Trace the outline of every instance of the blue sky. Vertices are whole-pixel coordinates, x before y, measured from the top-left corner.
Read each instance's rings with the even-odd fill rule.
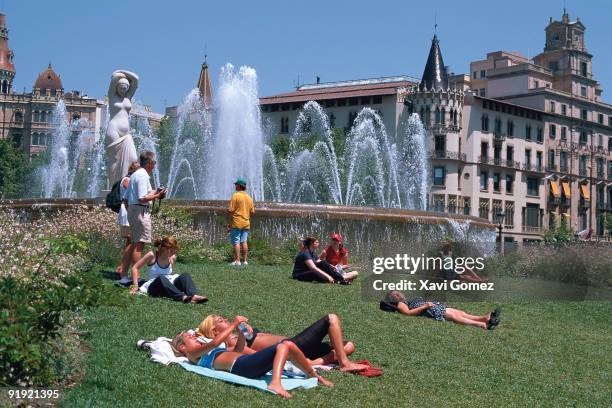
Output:
[[[96,1],[72,0],[50,1],[20,0],[0,0],[0,6],[7,15],[11,47],[14,51],[17,71],[14,86],[16,91],[30,90],[38,74],[45,69],[50,61],[61,76],[66,91],[76,89],[99,98],[104,97],[112,70],[120,68],[135,71],[142,78],[135,98],[163,113],[164,106],[177,104],[195,84],[206,49],[214,87],[218,81],[219,68],[228,61],[236,65],[250,65],[258,71],[260,96],[290,91],[299,77],[301,83],[313,83],[317,74],[323,82],[404,74],[420,77],[427,57],[436,13],[444,61],[454,73],[469,71],[469,61],[484,58],[487,52],[499,50],[519,51],[531,57],[543,50],[544,30],[550,16],[560,20],[564,0],[463,1],[332,1],[232,1],[178,0],[170,1],[152,0]],[[604,89],[604,100],[612,103],[612,50],[609,45],[612,38],[612,2],[608,0],[565,0],[572,20],[579,16],[586,28],[587,49],[594,57],[594,73]]]

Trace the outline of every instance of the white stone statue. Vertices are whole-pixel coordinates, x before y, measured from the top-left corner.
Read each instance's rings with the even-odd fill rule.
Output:
[[[122,179],[127,173],[129,165],[138,159],[136,150],[133,139],[130,133],[129,114],[132,107],[131,99],[135,93],[138,83],[138,76],[131,72],[124,70],[117,70],[112,73],[108,94],[108,99],[110,118],[106,131],[107,175],[111,188],[115,182]]]

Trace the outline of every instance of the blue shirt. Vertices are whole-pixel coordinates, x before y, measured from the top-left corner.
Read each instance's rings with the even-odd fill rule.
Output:
[[[214,369],[213,366],[214,361],[218,354],[219,354],[228,350],[224,347],[220,346],[218,346],[202,356],[199,361],[198,364],[199,366],[211,369]]]
[[[293,272],[293,276],[299,275],[304,272],[310,271],[309,267],[306,265],[306,261],[309,260],[316,262],[317,258],[316,254],[307,250],[304,250],[297,255],[295,259]]]

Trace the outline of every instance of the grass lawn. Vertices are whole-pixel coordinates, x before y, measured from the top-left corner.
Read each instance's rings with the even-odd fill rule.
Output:
[[[608,302],[577,302],[503,303],[503,322],[494,332],[421,318],[411,318],[379,311],[377,303],[362,301],[359,283],[349,286],[310,284],[289,280],[291,267],[250,266],[245,269],[219,265],[179,265],[175,269],[192,275],[201,292],[211,300],[205,305],[186,304],[134,295],[128,307],[102,307],[87,312],[85,329],[89,334],[87,340],[91,348],[83,382],[68,392],[64,405],[69,407],[212,406],[268,406],[274,404],[286,406],[550,406],[612,406],[612,331],[611,324],[612,304]],[[357,344],[355,359],[367,359],[386,371],[382,377],[372,379],[334,371],[326,376],[336,384],[336,388],[317,387],[310,390],[295,390],[293,399],[287,402],[271,394],[198,376],[175,366],[166,367],[149,361],[148,354],[135,347],[137,339],[153,339],[159,336],[172,337],[177,331],[195,327],[207,314],[221,314],[230,319],[239,314],[248,317],[250,324],[266,331],[291,336],[330,311],[341,317],[346,337]],[[465,303],[452,305],[477,314],[491,310],[494,304]]]

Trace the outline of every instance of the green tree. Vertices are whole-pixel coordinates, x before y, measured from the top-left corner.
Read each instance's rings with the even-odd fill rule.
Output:
[[[7,140],[0,140],[0,198],[17,198],[23,194],[24,184],[29,178],[30,168],[27,157],[24,153],[15,148],[11,142]]]

